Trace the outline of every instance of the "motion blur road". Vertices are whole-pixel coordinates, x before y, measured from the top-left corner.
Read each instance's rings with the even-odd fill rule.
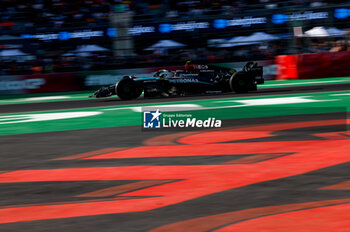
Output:
[[[0,105],[0,113],[9,113],[28,112],[50,110],[69,109],[91,107],[112,106],[136,104],[158,103],[167,102],[187,101],[208,99],[225,98],[235,98],[255,96],[268,96],[273,95],[296,94],[305,93],[322,92],[326,92],[348,90],[350,89],[350,83],[336,83],[338,84],[318,85],[294,86],[267,88],[259,89],[259,91],[242,94],[228,93],[224,94],[208,95],[191,96],[168,98],[153,98],[145,99],[141,97],[135,100],[123,101],[114,97],[109,98],[91,99],[67,101],[60,101],[48,103],[49,102],[42,102],[27,104],[29,103],[21,104]]]
[[[157,99],[140,99],[133,101],[120,101],[115,98],[0,105],[0,142],[1,146],[0,167],[0,231],[188,231],[339,231],[350,226],[350,196],[349,189],[350,147],[347,115],[350,98],[350,84],[334,84],[260,89],[257,93]],[[157,103],[174,105],[178,104],[199,108],[208,114],[213,113],[224,118],[223,128],[179,131],[163,130],[150,132],[141,130],[141,119],[136,107],[149,104],[157,107]]]

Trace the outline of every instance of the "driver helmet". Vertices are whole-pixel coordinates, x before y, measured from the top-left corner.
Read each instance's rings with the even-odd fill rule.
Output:
[[[194,66],[190,60],[188,60],[187,62],[186,60],[185,69],[187,71],[189,71],[194,69]]]
[[[167,78],[169,75],[169,71],[165,69],[161,69],[163,70],[159,70],[158,74],[159,73],[158,77],[159,76],[161,78]]]

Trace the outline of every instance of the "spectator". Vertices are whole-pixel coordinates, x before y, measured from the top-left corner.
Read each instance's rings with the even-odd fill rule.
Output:
[[[347,50],[345,44],[345,42],[343,41],[336,41],[335,43],[334,41],[334,46],[328,51],[333,52],[338,52],[345,51]]]

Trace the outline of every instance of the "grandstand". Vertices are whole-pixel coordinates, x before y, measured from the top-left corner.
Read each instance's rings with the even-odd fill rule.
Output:
[[[0,45],[0,75],[16,75],[40,73],[68,72],[125,68],[181,64],[188,59],[203,63],[253,60],[268,60],[277,55],[299,53],[310,53],[328,51],[343,51],[348,49],[347,36],[347,26],[350,16],[347,10],[350,6],[350,1],[297,0],[292,1],[258,0],[219,1],[203,0],[176,1],[172,0],[133,1],[109,0],[79,0],[75,1],[61,0],[3,0],[0,5]],[[335,27],[344,33],[326,39],[312,38],[296,38],[295,30],[299,28],[304,32],[316,26],[323,26],[327,29]],[[180,47],[161,47],[157,49],[149,49],[160,40],[171,40],[185,45]],[[249,40],[250,37],[262,32],[277,39],[265,39]],[[80,45],[93,45],[95,49],[78,50]],[[238,37],[244,37],[245,41],[233,40]]]

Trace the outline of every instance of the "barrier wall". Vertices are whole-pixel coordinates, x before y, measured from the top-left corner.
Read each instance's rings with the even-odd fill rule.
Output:
[[[129,75],[134,75],[138,77],[146,77],[152,75],[160,69],[176,70],[185,68],[183,66],[170,66],[166,67],[159,67],[145,68],[127,69],[96,71],[64,73],[40,74],[26,75],[0,76],[0,94],[18,94],[41,93],[90,90],[94,90],[100,87],[116,83],[120,79],[124,76]],[[260,65],[264,65],[264,79],[274,79],[276,74],[274,61],[259,61]],[[233,68],[240,70],[246,62],[236,62],[234,63],[223,63],[215,64],[216,66]]]
[[[84,82],[84,78],[76,73],[55,73],[53,74],[40,74],[30,75],[8,76],[2,76],[0,79],[0,94],[15,94],[38,93],[49,92],[70,91],[81,90]]]
[[[120,79],[124,76],[129,75],[135,75],[139,77],[142,77],[151,75],[161,68],[172,70],[183,68],[178,66],[172,66],[170,67],[159,67],[149,68],[129,69],[94,71],[63,73],[37,74],[27,75],[22,75],[0,76],[0,94],[20,94],[39,93],[60,92],[71,91],[94,90],[99,87],[116,83]]]
[[[286,56],[288,55],[284,55],[282,56],[278,56],[275,58],[277,70],[277,78],[275,79],[283,80],[287,80],[298,79],[297,64],[297,55],[292,55]]]
[[[350,51],[345,51],[343,52],[328,52],[312,54],[305,54],[285,56],[277,56],[275,60],[277,65],[277,79],[280,80],[307,79],[321,78],[350,76],[350,70],[349,66],[350,58]]]

